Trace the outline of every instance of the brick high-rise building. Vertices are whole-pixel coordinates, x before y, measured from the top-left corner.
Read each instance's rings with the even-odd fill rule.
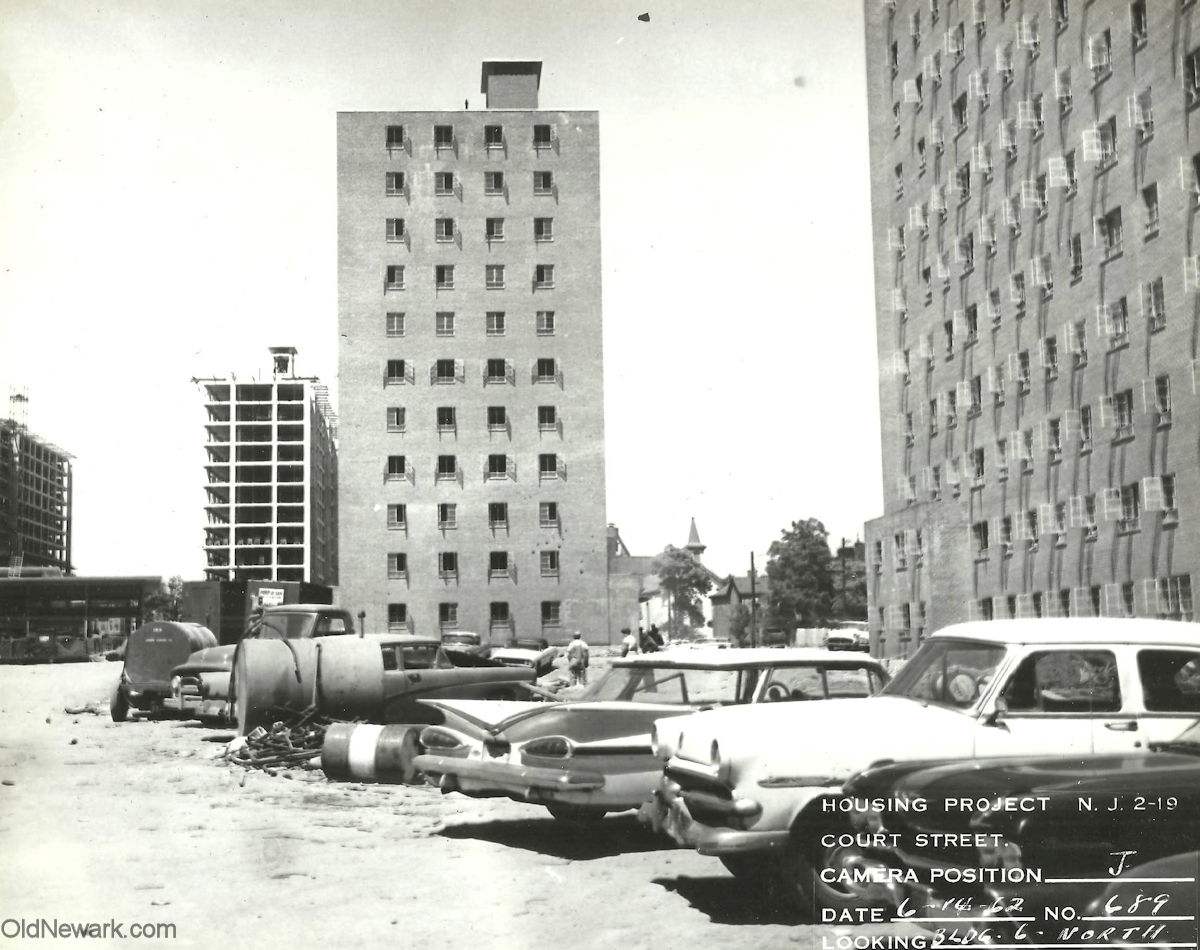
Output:
[[[70,575],[73,571],[71,556],[72,497],[72,456],[29,430],[25,418],[27,397],[22,393],[12,395],[10,418],[0,419],[0,567],[10,569],[14,576],[30,568],[51,568]]]
[[[867,525],[870,622],[877,649],[886,654],[907,654],[924,633],[962,619],[1045,616],[1144,616],[1193,620],[1192,581],[1200,562],[1200,402],[1197,398],[1197,151],[1190,129],[1200,111],[1200,8],[1193,2],[866,0],[865,7],[885,514]]]
[[[577,629],[594,642],[608,641],[601,316],[598,117],[595,112],[539,109],[540,62],[486,62],[481,76],[486,109],[466,111],[347,112],[338,115],[339,409],[341,420],[341,601],[355,611],[366,610],[368,629],[473,630],[491,638],[542,637],[561,642]]]

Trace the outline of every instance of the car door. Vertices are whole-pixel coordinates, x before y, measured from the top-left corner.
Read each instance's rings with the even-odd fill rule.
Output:
[[[1130,692],[1140,699],[1139,730],[1143,745],[1174,739],[1189,725],[1200,717],[1200,648],[1165,646],[1128,647],[1132,685]]]
[[[1137,718],[1124,712],[1117,657],[1114,650],[1087,646],[1060,646],[1029,650],[1012,669],[998,693],[993,710],[986,714],[976,739],[976,756],[1013,755],[1090,754],[1096,750],[1096,733],[1113,737],[1103,744],[1111,748],[1134,748],[1132,736],[1137,728]]]

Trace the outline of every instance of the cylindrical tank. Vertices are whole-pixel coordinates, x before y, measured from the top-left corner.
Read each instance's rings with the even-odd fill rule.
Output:
[[[382,725],[366,723],[333,723],[326,731],[322,750],[321,763],[327,778],[338,780],[351,780],[377,782],[387,784],[410,784],[417,780],[418,773],[412,761],[419,752],[418,736],[422,726],[398,725]]]
[[[379,719],[383,695],[383,660],[378,640],[349,637],[330,637],[310,640],[251,639],[241,642],[235,656],[231,687],[239,734],[244,735],[259,726],[270,726],[281,710],[301,711],[315,704],[322,715],[334,718]]]

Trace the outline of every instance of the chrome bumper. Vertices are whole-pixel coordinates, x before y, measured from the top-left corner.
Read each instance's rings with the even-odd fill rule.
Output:
[[[492,761],[423,754],[414,759],[415,767],[428,775],[437,776],[437,784],[444,792],[459,791],[469,795],[475,792],[496,792],[530,800],[553,799],[556,793],[583,792],[596,791],[605,785],[605,776],[597,772],[522,766],[503,761]]]

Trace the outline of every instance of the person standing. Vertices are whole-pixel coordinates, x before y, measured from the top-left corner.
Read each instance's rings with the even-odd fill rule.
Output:
[[[589,647],[582,639],[580,632],[576,632],[566,651],[570,676],[570,685],[587,685],[587,670],[589,663]]]
[[[623,636],[621,650],[621,657],[625,657],[631,652],[637,652],[638,643],[630,628],[623,628],[622,631]]]

